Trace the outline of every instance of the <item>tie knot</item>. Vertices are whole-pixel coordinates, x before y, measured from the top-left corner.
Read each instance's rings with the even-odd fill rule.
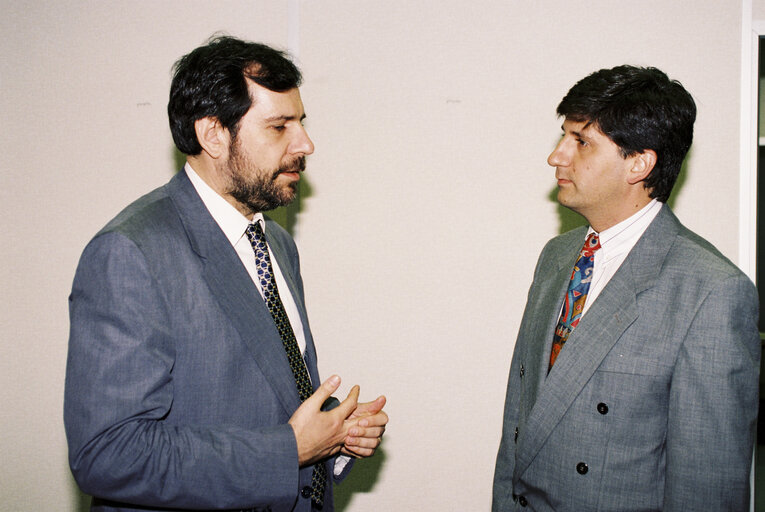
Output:
[[[581,252],[582,256],[592,256],[595,252],[601,248],[599,240],[599,235],[594,232],[589,234],[582,248]]]
[[[249,240],[254,248],[258,249],[265,250],[265,236],[259,222],[255,222],[250,224],[249,224],[245,232]]]

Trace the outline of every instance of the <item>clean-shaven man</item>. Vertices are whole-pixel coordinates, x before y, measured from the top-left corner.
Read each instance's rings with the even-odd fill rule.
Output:
[[[496,463],[492,511],[745,511],[749,509],[749,481],[757,406],[760,351],[757,295],[752,282],[710,244],[681,225],[666,204],[692,140],[696,104],[682,85],[655,68],[621,66],[597,71],[575,84],[556,109],[563,118],[563,136],[547,161],[555,170],[560,204],[584,216],[589,225],[553,238],[543,249],[535,271],[512,359],[505,406],[503,434]]]

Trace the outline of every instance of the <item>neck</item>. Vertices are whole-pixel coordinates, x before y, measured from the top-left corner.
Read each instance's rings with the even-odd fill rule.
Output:
[[[604,215],[590,217],[586,215],[584,216],[592,228],[596,232],[600,233],[610,228],[631,217],[650,203],[652,199],[649,196],[638,201],[625,202],[624,207],[618,211],[608,212]]]
[[[234,198],[230,193],[230,181],[224,172],[219,169],[219,165],[216,161],[209,158],[203,151],[200,155],[188,156],[186,160],[202,180],[219,195],[235,208],[244,216],[249,219],[252,219],[254,212]]]

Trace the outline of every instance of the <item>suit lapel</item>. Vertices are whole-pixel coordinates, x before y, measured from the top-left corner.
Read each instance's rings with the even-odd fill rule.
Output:
[[[636,244],[619,269],[606,286],[572,333],[554,367],[546,377],[546,361],[542,361],[539,390],[528,417],[523,438],[518,447],[515,471],[516,476],[520,476],[536,455],[566,412],[610,351],[626,330],[639,316],[637,296],[643,291],[652,287],[679,228],[679,223],[665,204],[657,216]],[[559,274],[550,289],[560,293],[556,304],[559,309],[566,284],[561,288]],[[536,345],[545,345],[544,351],[549,356],[552,333],[551,328],[546,339]],[[557,308],[552,323],[557,322]],[[570,273],[570,268],[559,271]]]
[[[204,266],[203,276],[222,311],[234,327],[253,356],[261,371],[269,381],[274,392],[279,398],[286,412],[291,415],[300,403],[293,376],[277,329],[263,300],[235,251],[206,208],[185,173],[181,170],[167,185],[168,192],[178,211],[193,250],[198,254]]]
[[[305,352],[305,358],[306,364],[311,380],[313,389],[316,390],[320,384],[317,365],[317,360],[315,347],[309,327],[307,314],[302,292],[302,286],[298,285],[299,276],[294,276],[291,271],[292,266],[289,260],[287,248],[282,243],[280,238],[276,236],[268,236],[269,231],[267,228],[266,235],[271,252],[271,256],[276,259],[282,274],[288,286],[298,310],[306,343]],[[276,227],[274,221],[267,219],[268,224],[273,225],[270,232]]]
[[[577,258],[585,230],[577,230],[570,235],[573,240],[569,250],[552,250],[550,263],[538,271],[539,279],[544,279],[538,286],[534,296],[528,299],[535,304],[533,311],[524,315],[529,317],[528,335],[527,327],[523,325],[526,351],[524,359],[529,366],[539,370],[528,374],[538,377],[525,385],[522,404],[521,418],[527,417],[536,402],[539,391],[544,385],[546,379],[554,330],[557,323],[564,295],[568,285],[573,265]]]

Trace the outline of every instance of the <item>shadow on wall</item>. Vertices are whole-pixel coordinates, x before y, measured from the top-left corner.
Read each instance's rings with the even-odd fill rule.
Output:
[[[557,203],[557,211],[559,222],[558,234],[562,234],[566,232],[581,226],[588,226],[587,221],[580,215]],[[683,164],[667,204],[670,208],[674,210],[674,206],[680,190],[681,190],[687,178],[687,167],[692,155],[690,150]],[[548,193],[548,199],[553,202],[557,202],[557,186]]]
[[[559,219],[559,223],[558,234],[562,234],[578,227],[587,225],[587,221],[579,214],[557,203],[557,195],[558,189],[557,186],[552,189],[548,195],[549,200],[556,203],[556,208]]]
[[[334,496],[336,512],[344,512],[349,509],[355,493],[367,493],[372,492],[378,480],[386,459],[386,455],[385,450],[381,447],[376,451],[374,456],[370,458],[355,460],[354,466],[346,479],[341,483],[334,487]]]

